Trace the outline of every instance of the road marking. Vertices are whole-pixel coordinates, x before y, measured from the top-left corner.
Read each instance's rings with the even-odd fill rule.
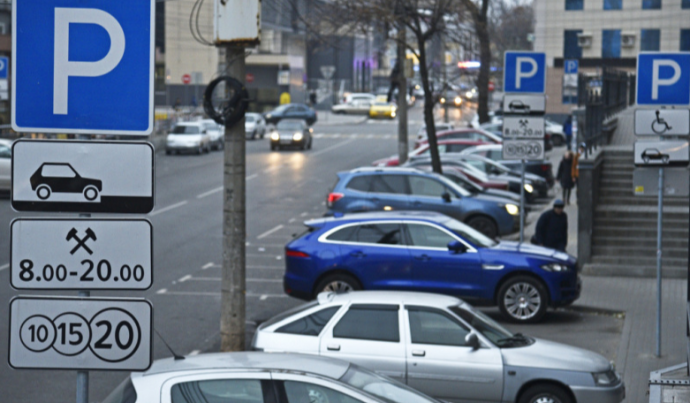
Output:
[[[204,270],[205,270],[214,266],[216,265],[213,262],[209,262],[207,263],[201,267],[203,271]]]
[[[299,215],[302,217],[304,217],[308,215],[310,213],[306,212],[304,212]]]
[[[282,225],[277,225],[277,226],[257,236],[257,239],[262,239],[278,231],[283,228],[285,227],[281,224]]]
[[[365,137],[368,139],[370,139],[374,137],[374,135],[372,134],[370,134]]]
[[[253,179],[257,177],[258,177],[258,173],[256,173],[251,175],[250,175],[245,178],[246,181],[252,180]]]
[[[201,351],[199,350],[195,350],[191,351],[188,355],[189,356],[195,356],[199,354],[200,354]]]
[[[349,140],[341,142],[326,148],[310,154],[311,157],[330,151],[334,149],[355,141],[355,139],[349,139]]]
[[[223,190],[223,186],[216,188],[204,193],[197,195],[197,199],[200,199],[208,196],[214,194]]]
[[[288,220],[288,223],[291,223],[296,221],[298,219],[294,218],[290,218],[292,219]]]
[[[154,216],[171,210],[185,205],[189,202],[185,200],[177,203],[149,213],[149,216]]]
[[[166,290],[168,289],[164,288],[159,290],[155,293],[158,294],[164,294],[168,291]]]
[[[332,138],[339,138],[341,136],[338,132],[338,134],[333,134]]]
[[[388,139],[392,138],[392,135],[388,134],[389,135],[385,135],[384,134],[383,139]]]
[[[1,266],[0,267],[0,271],[7,269],[9,267],[9,263],[7,263]]]
[[[186,281],[192,278],[192,275],[188,275],[184,276],[177,281],[181,283]]]

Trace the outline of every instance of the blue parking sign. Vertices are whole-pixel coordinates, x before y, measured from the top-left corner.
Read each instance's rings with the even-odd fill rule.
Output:
[[[569,60],[564,60],[564,73],[567,74],[576,74],[578,73],[579,65],[579,61],[576,59],[567,59]]]
[[[690,52],[673,52],[669,53],[651,52],[642,52],[638,55],[637,68],[637,88],[636,101],[638,105],[690,105]]]
[[[510,51],[505,53],[504,62],[504,91],[507,93],[545,93],[546,68],[546,57],[545,53],[537,52],[516,52]]]
[[[7,79],[8,77],[9,61],[8,57],[0,57],[0,79]]]
[[[155,0],[16,0],[13,16],[13,59],[12,126],[17,131],[65,133],[148,135],[153,129],[153,83]]]

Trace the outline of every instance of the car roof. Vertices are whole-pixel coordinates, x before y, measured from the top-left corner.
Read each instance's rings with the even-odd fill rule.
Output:
[[[0,139],[0,144],[10,147],[13,144],[14,140],[4,139]]]
[[[328,217],[312,219],[304,222],[305,226],[317,226],[326,223],[340,223],[370,221],[389,220],[409,220],[430,221],[438,223],[444,223],[452,218],[440,213],[428,211],[412,211],[398,210],[396,211],[380,211],[372,212],[352,213],[337,217]]]
[[[176,123],[176,126],[200,126],[204,123],[201,121],[196,121],[194,122],[180,122]]]
[[[320,304],[331,303],[345,303],[349,302],[356,303],[379,304],[399,304],[404,303],[410,305],[419,305],[445,307],[461,304],[464,302],[460,299],[455,297],[445,295],[429,293],[404,291],[354,291],[345,293],[327,292],[319,294],[317,299]]]
[[[468,150],[475,150],[494,149],[498,149],[502,148],[502,144],[481,144],[483,145],[478,145],[471,148],[466,149]]]
[[[356,168],[349,171],[349,173],[368,173],[372,172],[389,173],[393,172],[394,173],[419,173],[420,171],[415,168],[409,167],[359,167],[361,168]]]
[[[349,369],[350,363],[341,360],[318,356],[290,353],[237,352],[230,353],[212,353],[186,357],[182,360],[175,360],[173,357],[154,361],[150,369],[138,375],[147,376],[174,372],[189,371],[226,370],[274,370],[306,372],[335,379],[339,379]]]
[[[285,123],[298,123],[302,124],[302,123],[306,124],[304,120],[302,119],[297,119],[294,118],[290,119],[283,119],[278,122],[278,124]]]
[[[438,144],[461,144],[478,145],[486,143],[486,142],[481,141],[477,140],[473,140],[453,139],[449,139],[447,140],[440,140],[439,139]]]

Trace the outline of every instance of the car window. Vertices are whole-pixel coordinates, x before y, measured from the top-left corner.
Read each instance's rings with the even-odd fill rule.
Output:
[[[462,151],[470,147],[470,145],[466,144],[449,144],[447,147],[446,152],[451,153],[457,153]]]
[[[468,139],[468,133],[464,132],[454,132],[454,133],[444,136],[443,135],[444,139]]]
[[[390,175],[374,175],[372,181],[371,185],[370,192],[378,193],[401,194],[407,194],[405,179],[405,175],[400,175],[392,174]]]
[[[265,328],[273,325],[287,318],[308,310],[318,305],[318,301],[315,300],[296,307],[292,308],[277,315],[267,321],[263,323],[258,327]]]
[[[281,333],[314,336],[318,336],[328,322],[340,308],[340,306],[328,307],[330,308],[323,309],[305,317],[299,319],[281,327],[274,332],[276,333]]]
[[[42,177],[51,177],[72,178],[76,176],[75,171],[68,165],[44,165],[42,171]]]
[[[302,121],[290,120],[281,120],[275,127],[279,130],[303,130],[303,123]]]
[[[200,127],[195,125],[177,125],[179,126],[175,126],[172,132],[174,134],[199,134],[200,132]]]
[[[446,152],[447,148],[445,144],[440,144],[442,145],[438,145],[439,154],[442,154]],[[421,152],[417,155],[430,155],[430,148],[427,147],[424,151]]]
[[[356,339],[391,342],[400,342],[399,334],[398,305],[352,305],[347,312],[336,325],[333,330],[333,337],[338,338]]]
[[[251,123],[256,121],[255,117],[251,115],[245,115],[245,122],[247,123]]]
[[[484,173],[490,173],[489,170],[489,166],[482,161],[478,160],[471,160],[471,159],[466,162],[471,166],[479,170]]]
[[[351,364],[348,370],[340,379],[340,381],[378,397],[387,403],[439,403],[438,401],[423,395],[401,383],[394,381],[389,378],[382,376],[353,364]]]
[[[442,194],[446,191],[446,187],[439,182],[435,180],[429,178],[413,175],[409,175],[409,181],[411,194],[415,196],[425,196],[436,197],[440,198]]]
[[[399,224],[368,224],[359,226],[355,239],[359,243],[394,245],[402,245],[401,228]]]
[[[250,379],[221,379],[217,380],[196,381],[174,384],[171,390],[171,399],[172,403],[264,403],[264,396],[260,380]]]
[[[449,234],[435,227],[422,224],[407,224],[408,233],[411,239],[411,245],[418,247],[440,248],[447,249],[448,243],[458,240]]]
[[[1,145],[0,146],[0,158],[4,158],[7,159],[11,158],[11,149],[8,147]]]
[[[366,192],[368,192],[370,188],[373,176],[369,175],[361,176],[352,178],[348,183],[346,187],[349,189]]]
[[[491,160],[499,161],[503,159],[502,152],[502,150],[498,149],[500,150],[491,150],[488,154],[488,158],[493,159]]]
[[[466,346],[465,338],[470,332],[470,330],[441,311],[414,308],[410,307],[408,313],[410,328],[411,342],[414,344],[427,344],[453,346]]]
[[[354,241],[354,235],[357,231],[357,226],[348,226],[336,231],[327,237],[326,239],[330,241]]]
[[[334,390],[323,386],[309,383],[293,381],[285,381],[284,384],[285,391],[288,403],[361,403],[361,400],[356,399]]]

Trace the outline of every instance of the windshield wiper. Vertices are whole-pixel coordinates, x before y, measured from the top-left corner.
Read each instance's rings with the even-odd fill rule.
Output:
[[[526,336],[520,333],[516,333],[512,336],[507,338],[498,339],[496,343],[499,344],[505,344],[522,343],[520,342],[529,343],[530,339]]]

